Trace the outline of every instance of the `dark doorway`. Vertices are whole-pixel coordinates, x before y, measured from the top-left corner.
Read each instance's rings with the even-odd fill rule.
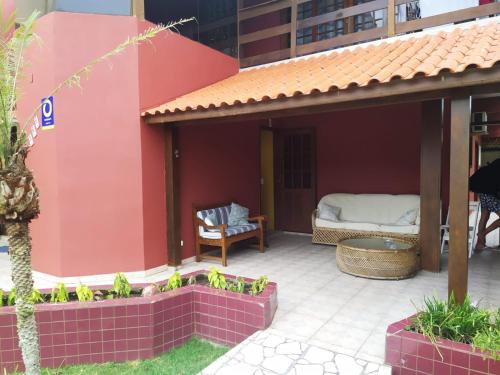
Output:
[[[313,129],[291,129],[276,131],[275,160],[276,226],[277,230],[306,233],[312,233],[311,220],[311,214],[316,204],[316,176],[315,153],[315,135]]]

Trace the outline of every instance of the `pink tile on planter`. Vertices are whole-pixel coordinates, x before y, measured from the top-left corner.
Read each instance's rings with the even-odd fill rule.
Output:
[[[115,306],[114,309],[114,314],[115,318],[119,317],[123,317],[126,316],[126,306]]]
[[[66,352],[66,356],[78,356],[78,345],[76,344],[72,344],[70,345],[66,345],[65,352]],[[43,358],[43,355],[42,356]]]
[[[101,326],[103,330],[113,330],[115,327],[115,322],[114,318],[103,318],[101,321]]]
[[[64,324],[64,330],[66,333],[71,332],[77,332],[77,322],[73,320],[69,320],[71,321],[66,321]]]
[[[417,357],[414,355],[402,353],[401,356],[401,363],[405,368],[414,369],[416,370],[417,366]]]
[[[452,352],[452,365],[465,368],[469,368],[469,360],[470,356],[469,353],[461,352],[454,350]]]
[[[49,358],[53,357],[53,346],[51,345],[49,346],[41,346],[40,350],[41,356],[41,358]],[[3,359],[3,356],[2,357]]]
[[[64,314],[63,310],[53,310],[55,311],[51,311],[51,320],[52,324],[54,322],[63,321],[64,319]]]
[[[418,356],[424,358],[432,360],[434,359],[434,354],[436,350],[436,348],[433,344],[427,343],[418,343]]]
[[[127,350],[127,344],[126,340],[119,340],[114,342],[115,346],[115,350],[118,352],[125,351]]]
[[[399,366],[401,363],[401,354],[399,350],[392,350],[388,349],[390,350],[386,350],[385,358],[385,362],[393,366]]]
[[[401,368],[401,370],[400,374],[403,375],[417,375],[417,374],[416,370],[404,368]]]
[[[479,372],[487,373],[488,371],[488,359],[478,354],[475,355],[471,354],[470,357],[470,369]]]
[[[103,307],[101,311],[101,315],[103,319],[106,318],[111,318],[115,316],[114,311],[114,307],[108,306],[104,307]]]
[[[103,341],[102,345],[102,349],[104,353],[114,352],[115,350],[115,342],[113,341]]]
[[[92,330],[101,330],[102,328],[102,320],[100,319],[90,319],[89,322],[89,329]]]
[[[435,374],[444,375],[451,375],[451,365],[444,363],[435,361],[434,364],[434,370]]]
[[[135,351],[128,351],[127,354],[127,360],[129,361],[136,360],[140,358],[139,355],[139,351],[137,350],[133,350]]]
[[[122,362],[127,361],[127,353],[126,351],[122,351],[120,352],[116,352],[115,355],[115,361],[118,362]]]
[[[39,326],[39,333],[42,334],[51,334],[52,332],[52,324],[51,322],[48,322],[44,323],[39,323],[38,328]]]
[[[87,308],[81,308],[77,310],[76,311],[77,315],[77,319],[80,320],[89,319],[89,309]]]
[[[78,320],[77,323],[77,328],[78,332],[84,332],[89,331],[90,325],[90,323],[88,319],[84,319],[82,320]]]
[[[449,364],[453,363],[452,362],[452,353],[451,349],[445,348],[440,345],[438,349],[435,354],[435,360],[441,362]]]
[[[433,363],[432,359],[417,357],[417,369],[420,373],[421,372],[428,374],[433,374],[434,372],[433,367]]]
[[[65,335],[65,338],[66,344],[74,344],[78,343],[78,334],[74,332],[70,333],[66,333]]]
[[[51,333],[64,333],[65,329],[65,325],[64,321],[59,321],[61,322],[56,322],[52,323]]]
[[[51,314],[51,312],[49,311],[39,311],[36,315],[37,322],[41,323],[50,322],[52,321]],[[0,328],[2,325],[2,320],[0,317]],[[76,318],[76,314],[75,312],[75,316]]]
[[[79,356],[86,355],[90,354],[90,344],[88,343],[80,343],[79,342],[78,347]]]
[[[56,333],[58,334],[53,334],[52,337],[53,345],[65,345],[65,334],[63,333]]]
[[[86,332],[78,332],[77,334],[78,342],[81,343],[86,343],[90,342],[90,335],[88,331]]]
[[[417,355],[418,351],[418,342],[407,338],[402,338],[401,349],[402,353]]]
[[[395,335],[389,335],[389,333],[386,337],[386,350],[401,350],[401,339],[399,336]]]
[[[70,309],[66,310],[64,310],[63,317],[64,315],[64,319],[67,323],[67,321],[76,320],[77,318],[77,314],[76,310]]]
[[[96,308],[90,308],[89,311],[89,318],[92,319],[101,319],[102,315],[102,309],[98,307]]]
[[[469,375],[469,370],[465,368],[456,366],[451,366],[451,374],[454,375]]]
[[[496,360],[490,359],[488,360],[489,364],[489,370],[490,374],[500,374],[500,360],[494,361]]]
[[[106,352],[104,353],[103,354],[103,362],[105,363],[110,362],[114,362],[115,360],[115,356],[114,352]]]

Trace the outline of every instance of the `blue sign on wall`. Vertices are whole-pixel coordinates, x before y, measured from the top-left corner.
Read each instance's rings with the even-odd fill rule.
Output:
[[[54,128],[54,103],[53,96],[51,96],[47,98],[43,98],[41,102],[42,104],[41,109],[42,125],[42,129],[50,129]]]

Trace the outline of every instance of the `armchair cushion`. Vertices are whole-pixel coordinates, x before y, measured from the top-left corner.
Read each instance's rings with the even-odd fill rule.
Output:
[[[248,220],[249,216],[249,209],[240,205],[235,203],[231,203],[229,216],[228,221],[228,225],[231,226],[244,225],[249,224]]]
[[[232,226],[227,227],[224,234],[228,237],[243,233],[248,232],[255,230],[259,228],[258,224],[252,223],[248,224]],[[211,239],[221,239],[221,234],[219,230],[209,231],[200,231],[200,236],[204,238]]]

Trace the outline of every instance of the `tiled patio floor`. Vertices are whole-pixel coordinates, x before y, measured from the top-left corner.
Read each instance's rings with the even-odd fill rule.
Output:
[[[236,249],[231,252],[228,260],[229,266],[224,271],[231,274],[252,277],[267,275],[269,279],[278,283],[278,310],[269,332],[315,346],[369,361],[383,363],[385,331],[389,324],[415,312],[414,303],[420,306],[424,296],[437,295],[445,299],[447,291],[446,254],[443,258],[444,271],[438,274],[422,271],[412,279],[397,281],[381,281],[358,278],[339,272],[335,262],[335,247],[329,246],[311,245],[311,237],[279,233],[270,237],[270,247],[263,255],[255,249]],[[469,291],[473,298],[486,306],[500,306],[500,252],[486,251],[471,258],[469,270]],[[6,254],[0,254],[0,288],[5,288],[6,283],[10,284],[9,265]],[[206,269],[214,265],[222,269],[220,264],[204,262],[187,264],[180,269],[181,274],[200,269]],[[168,277],[172,270],[167,274],[161,275],[162,279]]]

